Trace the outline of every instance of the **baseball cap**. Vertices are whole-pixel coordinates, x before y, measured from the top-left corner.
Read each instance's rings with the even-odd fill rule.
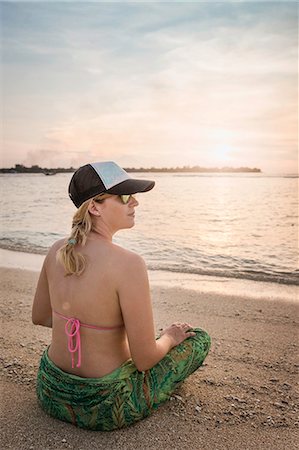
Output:
[[[77,208],[78,208],[87,200],[99,194],[104,193],[119,195],[132,194],[149,191],[154,187],[155,183],[154,181],[133,178],[123,169],[111,160],[106,162],[99,162],[87,164],[76,170],[71,179],[68,190],[69,196]]]

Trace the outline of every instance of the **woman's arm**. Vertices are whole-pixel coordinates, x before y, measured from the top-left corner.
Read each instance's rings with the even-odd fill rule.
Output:
[[[155,332],[147,271],[144,261],[140,256],[131,253],[126,257],[127,261],[122,261],[123,265],[120,277],[120,283],[118,289],[119,300],[125,326],[127,334],[132,358],[138,370],[143,371],[151,368],[156,364],[169,352],[171,348],[177,345],[188,337],[194,335],[192,332],[188,333],[182,330],[182,324],[174,324],[166,330],[162,336],[156,341]]]
[[[52,328],[52,310],[50,300],[48,281],[47,277],[46,268],[46,258],[41,271],[39,278],[33,303],[32,312],[32,322],[36,325],[40,325]]]

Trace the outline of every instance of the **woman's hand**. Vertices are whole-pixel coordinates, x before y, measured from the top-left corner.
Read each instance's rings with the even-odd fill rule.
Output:
[[[196,333],[190,330],[194,327],[192,325],[187,323],[175,322],[165,329],[160,333],[160,336],[165,335],[166,335],[170,338],[173,343],[173,347],[177,346],[178,345],[186,339],[192,336],[196,336]]]

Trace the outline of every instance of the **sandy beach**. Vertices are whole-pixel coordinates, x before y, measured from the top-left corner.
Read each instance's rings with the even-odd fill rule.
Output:
[[[295,287],[291,287],[293,295],[284,296],[284,286],[281,287],[281,295],[274,298],[264,292],[259,299],[259,283],[253,281],[250,295],[223,293],[177,286],[152,286],[152,297],[157,330],[176,320],[188,321],[207,330],[212,338],[212,347],[203,367],[196,372],[180,387],[172,398],[150,417],[129,428],[111,432],[92,432],[80,429],[48,417],[38,406],[35,391],[35,378],[40,356],[51,340],[51,330],[31,324],[31,304],[38,276],[38,272],[9,268],[1,268],[1,378],[1,441],[3,449],[74,449],[78,450],[105,449],[209,449],[213,450],[232,449],[291,450],[297,448],[299,434],[298,401],[298,306]],[[251,295],[255,288],[255,296]]]

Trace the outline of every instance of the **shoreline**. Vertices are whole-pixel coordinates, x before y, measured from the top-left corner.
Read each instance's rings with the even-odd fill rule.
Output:
[[[251,280],[236,278],[231,278],[185,273],[175,272],[160,270],[148,270],[150,285],[153,286],[175,287],[194,290],[193,291],[220,294],[246,296],[253,298],[276,300],[295,302],[299,302],[299,286],[282,284],[273,282],[268,282]],[[41,270],[45,255],[14,251],[0,248],[0,268],[10,268],[26,270],[37,272]]]
[[[297,360],[298,346],[297,342],[298,308],[295,303],[276,298],[255,298],[218,292],[194,290],[184,287],[159,285],[151,287],[156,331],[177,320],[188,321],[207,330],[212,338],[212,346],[203,366],[186,380],[171,398],[149,417],[128,428],[112,432],[94,432],[80,429],[47,416],[38,406],[35,391],[35,378],[41,354],[50,342],[51,330],[47,328],[31,325],[31,305],[38,276],[38,272],[9,268],[0,268],[1,279],[2,357],[2,415],[1,438],[3,448],[16,450],[63,449],[128,449],[167,450],[174,449],[187,450],[244,449],[271,450],[295,450],[299,423],[297,416],[299,403],[297,373],[299,365]]]

